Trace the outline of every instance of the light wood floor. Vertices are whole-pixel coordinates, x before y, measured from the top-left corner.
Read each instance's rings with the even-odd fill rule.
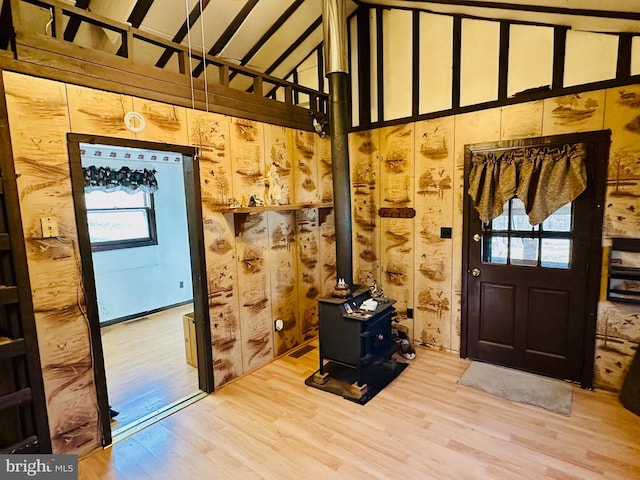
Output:
[[[187,365],[184,347],[183,314],[193,311],[192,305],[185,305],[137,319],[105,327],[101,329],[109,400],[111,407],[120,413],[112,424],[112,429],[117,430],[141,418],[186,396],[198,391],[197,368]]]
[[[317,348],[297,359],[285,356],[258,370],[238,379],[196,403],[110,447],[80,460],[79,479],[168,479],[264,479],[395,479],[419,480],[426,479],[564,479],[613,479],[628,480],[640,478],[640,418],[623,408],[616,395],[601,391],[585,391],[575,386],[572,415],[568,417],[502,399],[455,383],[470,363],[453,355],[418,348],[417,357],[396,380],[366,405],[362,406],[305,385],[303,380],[317,369]]]

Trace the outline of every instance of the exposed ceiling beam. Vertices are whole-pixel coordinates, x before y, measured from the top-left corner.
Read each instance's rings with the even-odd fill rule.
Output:
[[[150,9],[154,2],[154,0],[137,0],[137,1],[129,16],[127,20],[134,28],[139,28]]]
[[[208,52],[209,55],[218,55],[225,47],[256,5],[259,0],[248,0],[247,2],[222,34],[210,49]],[[200,62],[194,69],[192,74],[195,79],[203,72],[204,68],[203,62]]]
[[[270,74],[288,57],[292,54],[298,46],[318,28],[322,25],[322,16],[320,16],[279,56],[272,64],[272,65],[265,70],[265,74]]]
[[[200,18],[201,14],[210,2],[210,0],[202,0],[202,2],[195,5],[188,18],[182,25],[171,41],[177,43],[181,43],[187,35],[192,25]],[[155,67],[164,68],[173,54],[173,51],[169,50],[165,50],[158,61],[156,63]]]
[[[63,36],[64,40],[71,42],[73,42],[76,36],[78,31],[81,24],[81,19],[75,16],[71,16],[69,20],[65,29]],[[87,10],[89,6],[91,0],[76,0],[75,7],[82,9]]]
[[[417,9],[428,10],[428,4],[466,7],[495,9],[565,15],[593,17],[616,19],[636,20],[640,20],[640,11],[626,11],[574,8],[558,6],[552,6],[491,1],[473,0],[354,0],[358,5],[365,6],[377,6],[404,7],[412,9],[419,8]]]
[[[139,28],[150,9],[153,4],[154,0],[138,0],[134,6],[127,20],[127,22],[131,24],[131,26],[135,28]],[[123,43],[120,47],[116,55],[123,56],[124,54],[125,46]]]
[[[272,36],[273,36],[304,2],[304,0],[297,0],[285,10],[285,11],[258,41],[247,53],[241,60],[241,65],[246,65],[249,61],[267,41]]]

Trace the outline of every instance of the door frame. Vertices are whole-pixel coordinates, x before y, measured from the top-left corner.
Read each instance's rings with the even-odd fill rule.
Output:
[[[103,446],[111,444],[112,440],[109,403],[96,289],[92,253],[88,227],[84,189],[84,177],[81,164],[80,143],[87,143],[182,153],[183,159],[183,176],[185,192],[191,264],[198,364],[198,378],[199,388],[208,394],[214,391],[213,365],[208,300],[203,221],[197,150],[193,147],[94,135],[67,133],[67,139],[77,232],[87,317],[89,325],[94,374]]]
[[[470,270],[469,265],[469,251],[471,244],[469,239],[470,223],[470,215],[475,211],[471,205],[470,198],[467,193],[469,186],[470,159],[473,151],[523,147],[563,143],[584,143],[589,153],[587,160],[587,172],[588,182],[594,182],[591,225],[589,234],[591,243],[587,275],[586,302],[585,300],[586,313],[584,333],[582,341],[582,349],[581,388],[592,389],[595,359],[595,340],[597,324],[597,313],[600,294],[602,259],[602,231],[611,131],[607,129],[587,132],[471,144],[465,145],[464,162],[464,170],[462,254],[461,326],[460,358],[468,358],[468,300],[467,300]]]

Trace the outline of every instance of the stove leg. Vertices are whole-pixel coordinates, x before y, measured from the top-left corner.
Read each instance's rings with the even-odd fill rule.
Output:
[[[360,385],[358,384],[360,383],[356,382],[350,386],[350,392],[352,396],[358,399],[362,398],[363,395],[366,394],[367,390],[367,384]]]

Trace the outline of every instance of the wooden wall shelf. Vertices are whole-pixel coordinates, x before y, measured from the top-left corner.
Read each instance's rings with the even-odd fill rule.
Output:
[[[301,204],[273,205],[268,205],[256,207],[224,208],[214,210],[224,214],[234,214],[234,228],[236,237],[240,236],[244,230],[244,226],[250,214],[272,211],[294,211],[303,209],[316,208],[320,209],[319,220],[319,224],[324,223],[329,212],[333,207],[333,203],[305,203]]]
[[[244,214],[257,213],[267,211],[280,211],[297,210],[311,208],[333,208],[333,203],[305,203],[301,204],[273,205],[269,205],[254,207],[224,208],[214,210],[224,214],[232,213],[235,214]]]

